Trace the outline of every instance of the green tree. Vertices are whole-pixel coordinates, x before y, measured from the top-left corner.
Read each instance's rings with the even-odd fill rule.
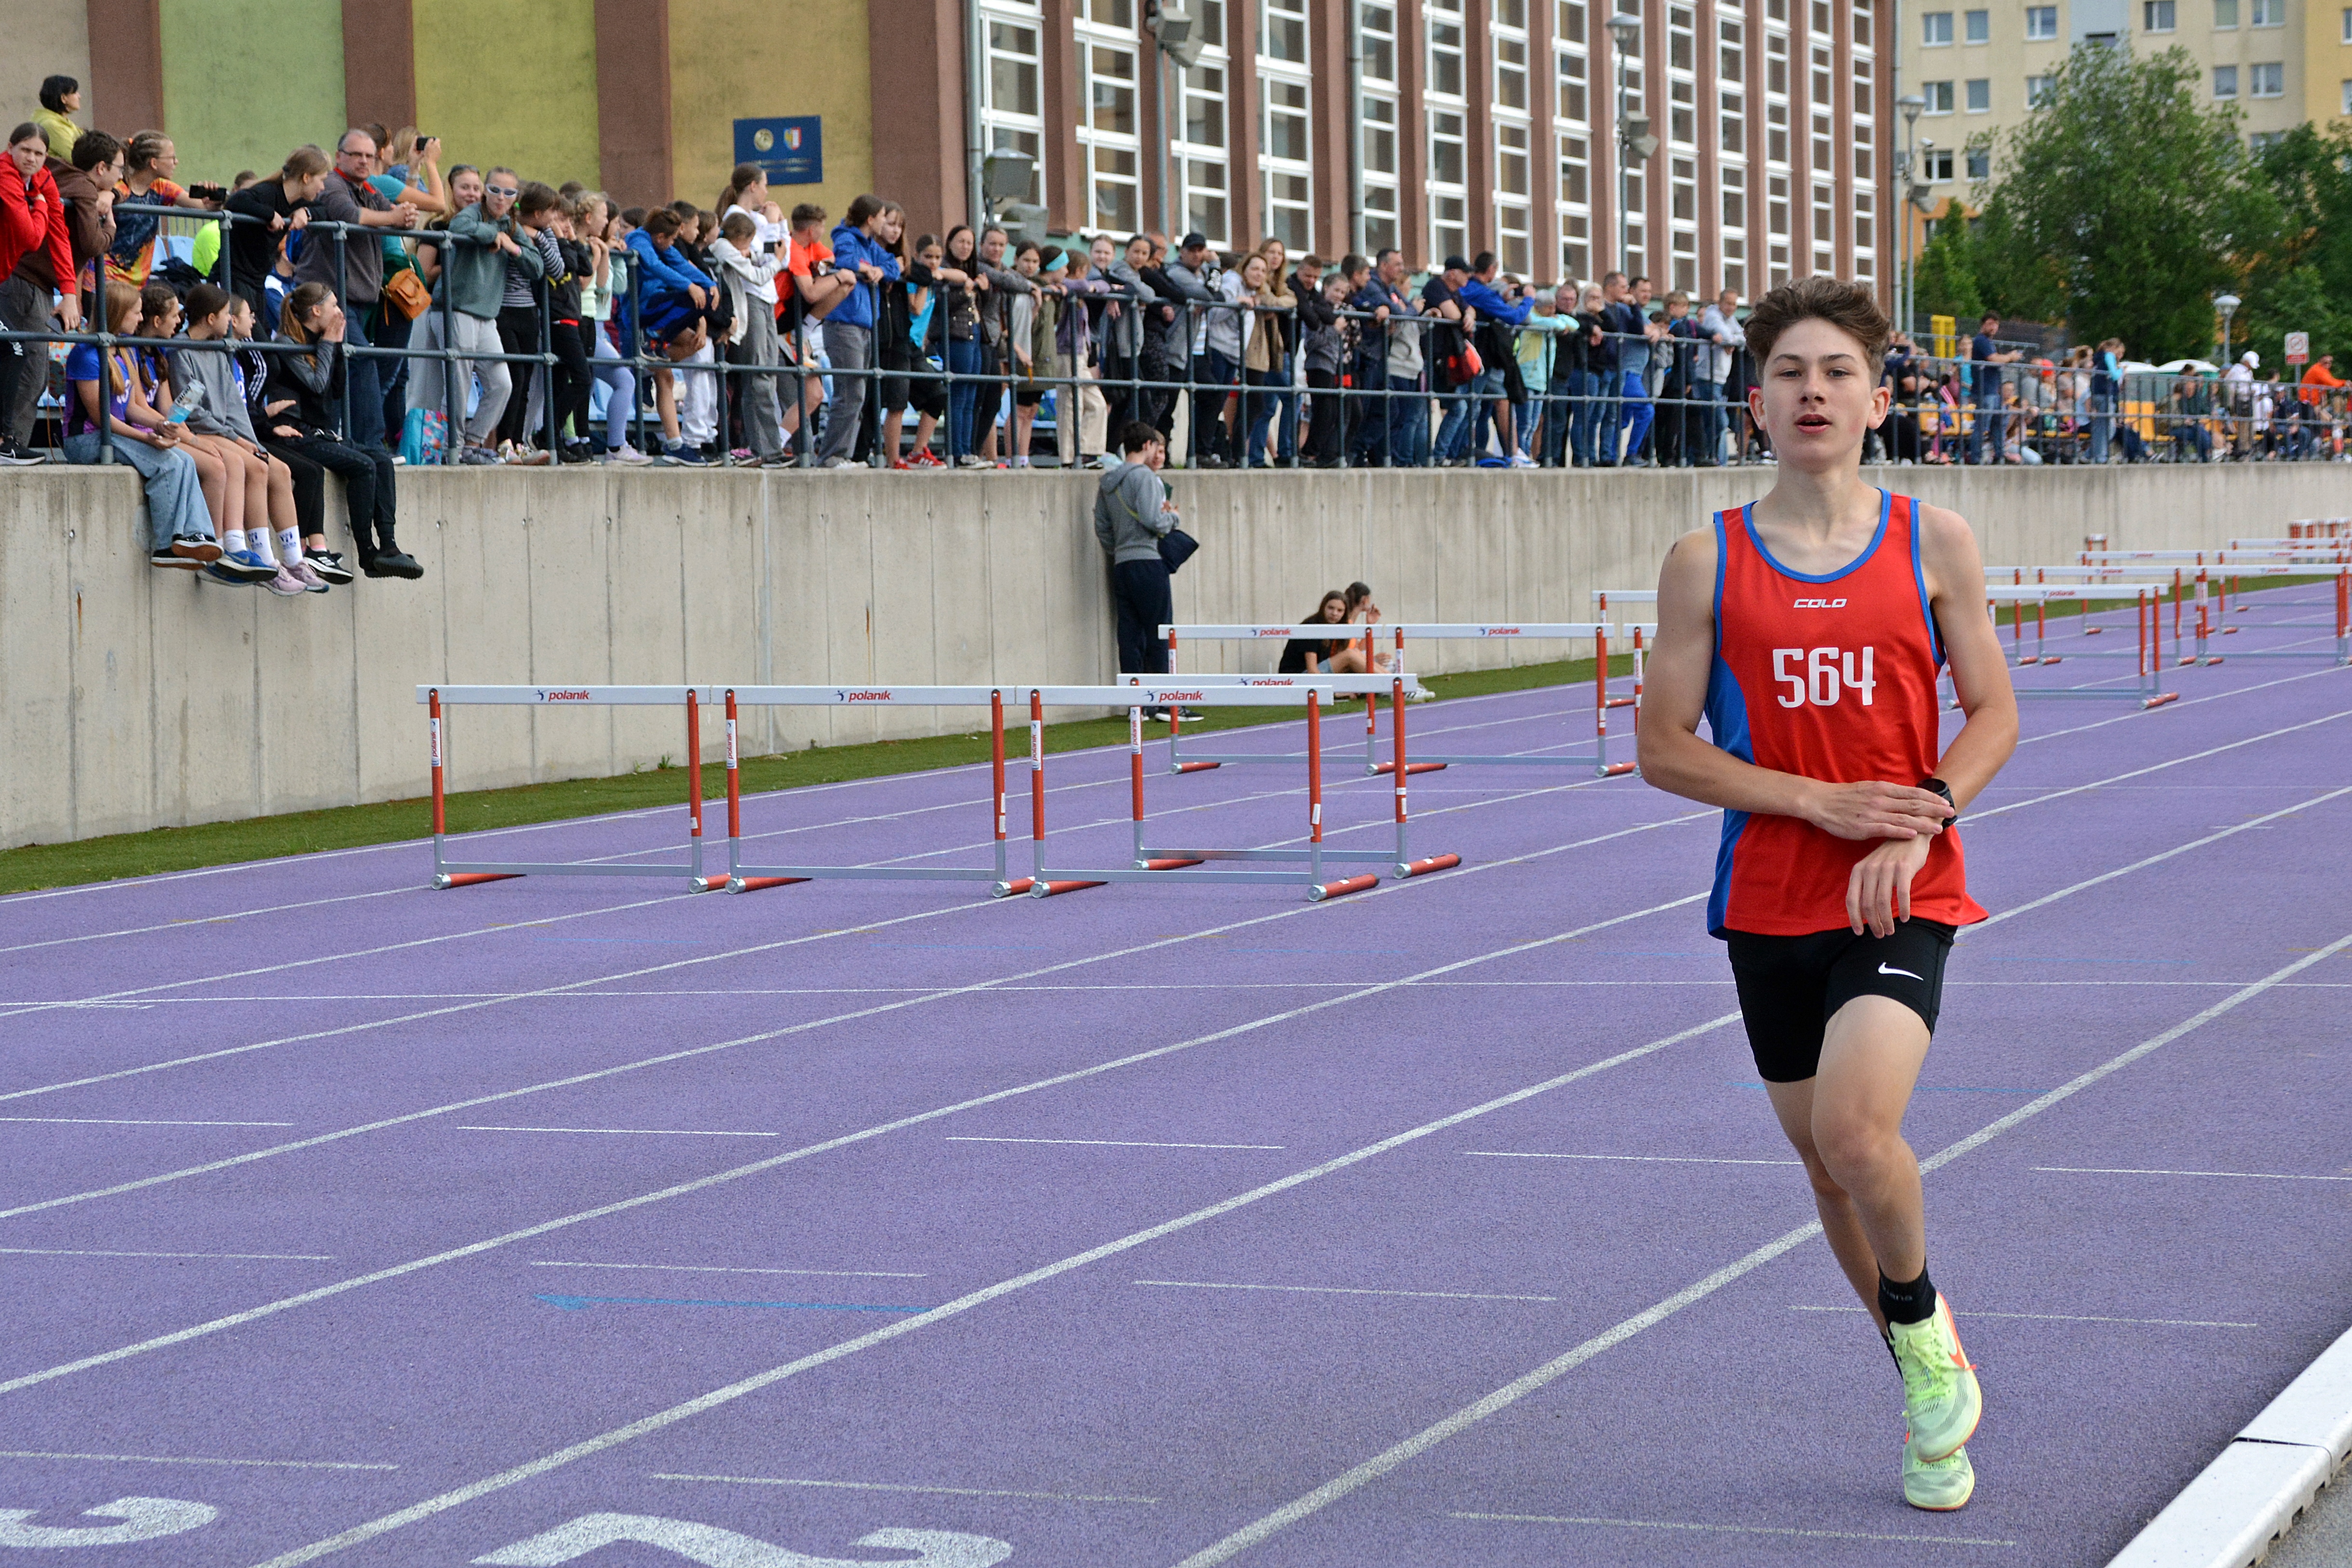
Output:
[[[1974,249],[1968,219],[1954,203],[1920,251],[1915,263],[1915,290],[1924,312],[1954,316],[1966,330],[1972,330],[1984,307],[1974,268]]]
[[[2069,321],[2078,342],[2120,336],[2137,356],[2160,360],[2206,352],[2214,339],[2210,296],[2238,278],[2232,256],[2245,234],[2266,234],[2271,201],[2252,179],[2233,107],[2200,105],[2201,68],[2179,47],[2148,58],[2100,44],[2083,44],[2061,66],[2037,111],[2003,138],[1981,217],[1970,236],[1975,274],[1990,307],[2021,317]]]
[[[2330,353],[2352,361],[2352,124],[2340,122],[2324,131],[2306,122],[2254,154],[2252,176],[2273,208],[2269,232],[2248,242],[2241,251],[2242,308],[2235,323],[2234,342],[2263,353],[2264,366],[2282,365],[2285,331],[2307,331],[2313,356]]]

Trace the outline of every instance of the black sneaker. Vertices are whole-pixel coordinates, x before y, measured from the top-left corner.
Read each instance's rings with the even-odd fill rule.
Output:
[[[592,460],[588,447],[583,443],[567,443],[561,448],[560,460],[564,465],[586,464]]]
[[[321,579],[332,584],[347,584],[354,580],[354,574],[340,552],[316,549],[305,549],[304,559]]]
[[[367,568],[367,574],[372,577],[394,577],[408,580],[420,579],[424,574],[422,565],[403,551],[380,552]]]
[[[172,546],[167,545],[152,552],[150,558],[152,566],[187,570],[198,570],[203,563],[191,557],[184,557],[177,553]]]
[[[40,464],[47,460],[45,453],[30,451],[10,443],[0,443],[0,467],[23,466],[33,466]]]

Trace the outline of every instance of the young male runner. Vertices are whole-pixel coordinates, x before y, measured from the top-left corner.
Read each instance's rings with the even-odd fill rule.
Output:
[[[1749,1044],[1782,1128],[1806,1165],[1829,1246],[1893,1351],[1906,1387],[1905,1497],[1921,1509],[1958,1509],[1974,1489],[1964,1445],[1979,1423],[1982,1399],[1947,1305],[1928,1280],[1920,1171],[1900,1125],[1928,1047],[1955,927],[1986,918],[1968,893],[1955,821],[2014,750],[2019,724],[2004,658],[1979,600],[1983,568],[1970,529],[1959,515],[1864,485],[1858,471],[1864,433],[1885,419],[1890,397],[1878,374],[1890,327],[1867,289],[1815,277],[1771,291],[1745,325],[1762,382],[1748,400],[1780,461],[1770,494],[1676,542],[1664,567],[1639,743],[1642,773],[1653,785],[1727,809],[1706,925],[1727,943]],[[1938,757],[1937,668],[1948,661],[1967,722]],[[1704,714],[1713,743],[1695,733]]]

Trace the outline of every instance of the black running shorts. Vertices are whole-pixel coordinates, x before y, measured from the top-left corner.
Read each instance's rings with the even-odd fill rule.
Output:
[[[1727,931],[1728,952],[1747,1034],[1759,1075],[1769,1083],[1808,1080],[1817,1072],[1827,1022],[1849,999],[1866,994],[1887,996],[1909,1007],[1922,1018],[1932,1035],[1938,1015],[1945,966],[1957,930],[1951,925],[1916,918],[1898,923],[1891,935],[1883,939],[1843,928],[1795,936],[1772,936]]]

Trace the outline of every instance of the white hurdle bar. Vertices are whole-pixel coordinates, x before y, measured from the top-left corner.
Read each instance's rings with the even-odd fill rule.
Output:
[[[1132,678],[1129,686],[1109,689],[1112,701],[1129,700],[1132,864],[1124,868],[1046,869],[1043,733],[1043,708],[1058,700],[1096,700],[1069,695],[1083,689],[1032,689],[1029,693],[1032,730],[1033,875],[1026,890],[1039,899],[1112,882],[1168,880],[1168,874],[1216,861],[1302,864],[1307,899],[1318,901],[1374,887],[1381,878],[1374,870],[1326,881],[1325,863],[1385,864],[1395,878],[1407,879],[1459,866],[1460,856],[1449,853],[1415,859],[1410,853],[1405,753],[1406,680],[1390,677],[1392,707],[1393,844],[1390,850],[1330,849],[1324,847],[1320,713],[1330,682],[1282,679],[1283,686],[1211,685]],[[1306,848],[1153,847],[1146,844],[1142,709],[1190,701],[1203,706],[1271,706],[1303,701],[1307,710],[1307,750],[1289,758],[1305,762],[1307,779],[1307,838]],[[1301,869],[1215,869],[1195,871],[1183,881],[1300,884]]]
[[[1375,637],[1386,633],[1395,656],[1395,674],[1412,679],[1404,669],[1406,639],[1529,639],[1592,640],[1596,647],[1595,720],[1597,749],[1584,755],[1449,754],[1428,756],[1407,763],[1412,772],[1434,772],[1454,764],[1510,764],[1591,766],[1597,776],[1617,776],[1633,772],[1633,763],[1608,762],[1606,710],[1626,703],[1608,699],[1608,640],[1619,628],[1602,621],[1580,623],[1407,623],[1368,626],[1362,623],[1339,623],[1327,629],[1355,634],[1343,637],[1316,635],[1328,627],[1316,624],[1164,625],[1158,629],[1167,640],[1171,668],[1181,639],[1265,642],[1295,638],[1361,643],[1369,664],[1374,656]],[[1171,772],[1192,772],[1229,763],[1260,763],[1277,759],[1259,755],[1183,753],[1177,751],[1179,726],[1171,721]],[[1388,773],[1396,763],[1375,755],[1377,694],[1367,696],[1365,763],[1368,773]],[[1641,665],[1644,635],[1655,629],[1645,626],[1633,628],[1636,671]]]
[[[1997,636],[1999,628],[1999,605],[2009,602],[2021,622],[2024,605],[2062,601],[2089,604],[2129,599],[2134,605],[2138,644],[2133,652],[2075,654],[2068,657],[2083,659],[2132,659],[2135,663],[2135,684],[2132,688],[2105,689],[2090,687],[2019,689],[2019,698],[2130,698],[2147,710],[2177,700],[2180,693],[2162,690],[2160,654],[2162,589],[2147,584],[1988,584],[1982,591]],[[2057,663],[2057,659],[2042,658],[2041,663]]]
[[[1331,683],[1258,677],[1249,685],[1145,680],[1126,685],[1077,687],[489,686],[418,687],[416,699],[429,709],[435,887],[445,889],[532,875],[678,876],[691,890],[748,891],[819,879],[981,881],[996,896],[1068,889],[1077,882],[1040,889],[1035,868],[1044,853],[1043,713],[1045,707],[1128,708],[1135,749],[1138,866],[1169,852],[1145,850],[1141,837],[1140,709],[1189,701],[1206,706],[1286,706],[1307,702],[1310,724]],[[991,712],[992,865],[984,868],[749,864],[743,856],[739,732],[740,710],[746,706],[988,708]],[[451,860],[446,853],[444,706],[670,706],[685,708],[688,753],[688,850],[685,861],[646,864]],[[1033,875],[1015,879],[1008,867],[1003,706],[1008,694],[1031,705]],[[725,876],[706,874],[700,773],[699,712],[711,702],[724,703],[726,729],[728,867]],[[1319,850],[1320,781],[1318,758],[1310,760],[1310,796],[1317,852],[1208,851],[1173,864],[1193,865],[1209,857],[1308,858],[1318,879],[1322,859],[1394,861],[1402,877],[1459,864],[1451,855],[1413,863],[1405,852],[1405,803],[1398,791],[1396,851]],[[1370,885],[1376,876],[1310,892],[1317,899]],[[1222,879],[1289,880],[1277,872]],[[1401,700],[1407,683],[1392,678],[1389,684]]]
[[[692,891],[712,890],[726,880],[705,875],[699,759],[699,708],[708,689],[679,686],[583,687],[469,686],[419,686],[415,700],[428,708],[434,889],[442,890],[530,875],[572,875],[679,877]],[[686,860],[644,864],[454,861],[446,857],[445,752],[445,706],[667,706],[683,705],[688,757],[686,789],[688,831]]]

